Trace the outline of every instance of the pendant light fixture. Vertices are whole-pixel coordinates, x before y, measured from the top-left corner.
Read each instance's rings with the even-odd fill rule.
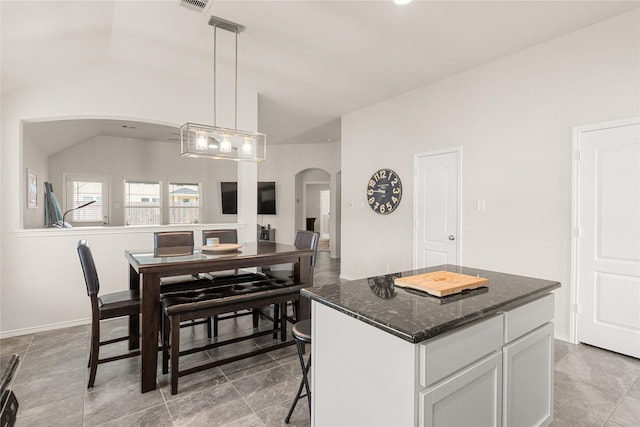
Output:
[[[266,160],[266,135],[261,133],[237,130],[237,110],[238,86],[237,82],[238,68],[238,34],[244,30],[243,26],[211,15],[209,25],[214,26],[214,83],[213,126],[191,123],[186,123],[181,126],[181,157],[202,157],[216,159],[225,159],[239,161],[248,161],[258,162]],[[235,60],[234,125],[233,129],[218,127],[216,121],[217,39],[217,29],[225,30],[235,34]]]

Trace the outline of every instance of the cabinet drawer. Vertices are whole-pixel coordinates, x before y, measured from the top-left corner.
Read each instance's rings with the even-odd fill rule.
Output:
[[[470,326],[464,329],[428,341],[419,345],[420,361],[420,386],[428,387],[497,350],[501,349],[503,341],[503,315],[498,315],[492,318]]]
[[[554,314],[554,295],[550,294],[530,303],[504,313],[504,342],[508,343],[520,337],[544,324],[553,320]]]

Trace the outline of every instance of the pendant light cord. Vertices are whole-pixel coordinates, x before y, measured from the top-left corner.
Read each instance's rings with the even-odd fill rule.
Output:
[[[235,66],[234,64],[235,70],[235,79],[234,83],[235,89],[235,100],[234,125],[234,129],[237,130],[237,123],[238,107],[237,109],[238,101],[238,82],[237,84],[238,76],[238,30],[235,26]]]
[[[213,69],[214,73],[213,86],[213,124],[215,128],[217,126],[216,117],[216,105],[217,101],[216,94],[217,67],[217,25],[215,21],[214,22],[214,58]]]
[[[234,24],[235,43],[234,81],[234,129],[237,130],[238,102],[238,26]],[[217,107],[217,95],[216,91],[217,83],[217,30],[218,28],[217,21],[212,19],[212,24],[214,28],[214,57],[213,70],[214,74],[213,85],[213,95],[214,99],[213,106],[213,124],[215,128],[217,125],[216,115]],[[223,26],[223,29],[230,29]]]

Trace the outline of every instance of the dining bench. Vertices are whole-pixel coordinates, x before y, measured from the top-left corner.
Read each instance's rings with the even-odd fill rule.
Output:
[[[253,275],[252,279],[237,283],[229,283],[211,288],[163,295],[162,301],[163,313],[163,345],[163,374],[167,374],[170,368],[171,394],[176,394],[178,390],[178,378],[190,374],[295,344],[295,340],[286,340],[286,323],[292,320],[286,313],[286,306],[289,301],[298,306],[301,288],[308,286],[290,278],[271,278],[259,273]],[[223,340],[180,351],[180,321],[219,315],[245,309],[258,309],[271,305],[276,305],[281,309],[273,311],[279,315],[273,317],[274,325],[273,329],[254,332],[250,334]],[[276,339],[279,332],[280,342],[236,355],[196,365],[183,370],[179,369],[179,358],[186,355],[251,339],[270,334]]]

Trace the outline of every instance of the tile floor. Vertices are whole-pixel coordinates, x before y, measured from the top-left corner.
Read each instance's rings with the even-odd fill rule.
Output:
[[[554,426],[587,426],[624,427],[640,426],[640,360],[583,344],[575,345],[555,340],[554,403]]]
[[[138,362],[136,358],[99,365],[95,388],[86,390],[89,328],[84,325],[53,331],[33,334],[0,340],[1,367],[5,367],[11,354],[19,353],[21,362],[11,385],[21,403],[17,426],[282,426],[300,379],[300,366],[293,346],[181,378],[177,396],[170,395],[167,375],[158,374],[159,389],[141,395]],[[555,353],[555,395],[554,426],[601,426],[612,427],[640,425],[640,361],[586,345],[573,345],[556,340]],[[315,274],[316,285],[335,282],[339,274],[339,261],[331,260],[326,253],[319,253]],[[250,316],[221,323],[221,336],[235,336],[252,328]],[[309,418],[306,400],[301,399],[291,420],[291,426],[308,426]],[[183,342],[195,343],[207,338],[203,325],[182,329]],[[214,359],[233,351],[217,349],[192,355],[181,363],[187,364],[203,358]],[[123,321],[104,322],[103,332],[107,335],[122,334],[127,326]],[[272,338],[266,337],[244,342],[242,346],[257,347],[267,344]]]

